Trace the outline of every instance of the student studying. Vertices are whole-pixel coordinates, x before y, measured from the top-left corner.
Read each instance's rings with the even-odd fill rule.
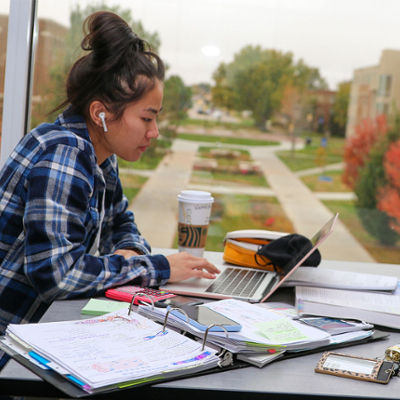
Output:
[[[152,255],[150,246],[141,235],[131,212],[127,211],[128,201],[123,195],[118,173],[116,156],[128,161],[136,161],[158,135],[156,117],[162,109],[164,69],[163,63],[120,17],[110,12],[96,12],[85,21],[86,34],[80,47],[87,53],[72,65],[66,84],[66,99],[56,110],[63,110],[54,123],[43,123],[25,135],[6,162],[0,174],[0,335],[4,335],[7,325],[39,321],[52,302],[56,300],[99,295],[109,288],[126,284],[153,286],[195,277],[214,278],[219,270],[205,259],[182,252],[170,255]],[[0,371],[9,358],[0,352]]]

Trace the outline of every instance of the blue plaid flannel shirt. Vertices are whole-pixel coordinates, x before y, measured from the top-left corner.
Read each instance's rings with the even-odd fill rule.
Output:
[[[54,300],[69,299],[79,296],[88,297],[103,293],[108,288],[129,283],[150,286],[164,284],[170,276],[169,262],[163,255],[150,255],[151,249],[136,227],[133,214],[127,210],[128,203],[122,192],[115,156],[110,157],[99,168],[84,119],[79,116],[66,118],[62,113],[54,124],[42,124],[25,136],[17,146],[0,173],[0,335],[4,334],[7,324],[37,322]],[[89,254],[99,226],[104,195],[105,212],[101,231],[100,256],[96,257]],[[123,256],[113,254],[115,250],[125,248],[137,249],[143,254],[126,260]],[[0,351],[0,370],[9,358]]]

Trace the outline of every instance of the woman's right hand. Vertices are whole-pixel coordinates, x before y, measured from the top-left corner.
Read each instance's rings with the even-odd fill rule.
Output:
[[[197,278],[216,279],[216,274],[220,274],[220,270],[204,258],[196,257],[186,252],[179,252],[166,257],[170,265],[170,275],[169,282],[176,282],[196,277]]]

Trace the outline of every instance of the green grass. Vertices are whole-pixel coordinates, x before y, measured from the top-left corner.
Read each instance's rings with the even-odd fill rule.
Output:
[[[330,153],[342,156],[346,140],[345,138],[337,137],[331,137],[327,139],[327,148]],[[304,132],[301,136],[304,140],[307,136],[311,138],[312,142],[310,147],[320,147],[322,138],[325,137],[321,134],[316,132]]]
[[[195,170],[192,172],[191,183],[210,184],[210,185],[230,183],[245,185],[268,187],[269,186],[263,174],[242,174],[238,173],[239,169],[239,161],[251,161],[250,154],[247,150],[239,150],[237,151],[240,155],[237,157],[233,156],[225,157],[215,157],[211,152],[212,149],[219,149],[221,148],[207,147],[200,147],[198,150],[197,155],[205,159],[210,158],[214,159],[218,164],[218,170],[212,171]],[[229,149],[224,147],[224,150],[231,150]],[[232,150],[236,151],[235,149],[231,149]]]
[[[172,144],[172,141],[168,140],[159,139],[151,142],[151,146],[148,148],[146,152],[142,154],[140,160],[133,162],[129,162],[122,159],[118,157],[118,164],[120,168],[134,169],[141,170],[153,170],[157,167],[159,163],[167,153]]]
[[[131,203],[136,196],[139,191],[140,191],[140,188],[130,188],[124,187],[123,190],[124,195],[127,197],[129,204]]]
[[[141,170],[154,170],[158,165],[164,156],[165,155],[156,155],[155,157],[151,158],[142,158],[137,161],[133,162],[129,162],[122,160],[118,160],[119,167],[122,168]]]
[[[228,137],[213,135],[203,135],[184,133],[177,134],[177,138],[185,140],[197,141],[204,142],[212,143],[231,144],[239,145],[256,146],[260,146],[277,145],[278,142],[269,141],[265,140],[261,140],[241,138]]]
[[[322,135],[312,133],[308,135],[304,133],[303,138],[307,136],[312,137],[312,143],[301,150],[276,152],[280,159],[293,171],[299,171],[305,169],[317,167],[321,167],[328,164],[339,163],[343,161],[343,154],[345,143],[345,138],[329,138],[326,149],[320,146]]]
[[[225,172],[214,172],[196,171],[192,171],[191,183],[204,184],[211,184],[209,185],[217,184],[222,185],[226,182],[227,183],[232,183],[251,186],[256,186],[269,187],[268,183],[263,175],[247,174],[249,175],[241,174],[237,174]]]
[[[356,208],[353,201],[324,201],[323,203],[333,212],[339,212],[339,219],[343,222],[350,232],[362,245],[378,263],[387,263],[398,264],[400,259],[400,241],[397,245],[392,247],[380,245],[375,238],[372,237],[364,228],[357,215]]]
[[[327,172],[317,174],[304,176],[299,178],[313,191],[318,192],[352,192],[347,186],[342,183],[342,177],[343,171],[325,171]],[[323,175],[324,177],[328,177],[332,179],[331,181],[326,181],[319,179]]]
[[[276,153],[281,160],[294,172],[306,169],[318,167],[322,167],[325,165],[339,163],[343,161],[343,158],[339,156],[332,156],[320,157],[316,152],[312,153],[302,152],[304,151],[300,150],[294,152],[294,156],[290,151],[281,151]]]

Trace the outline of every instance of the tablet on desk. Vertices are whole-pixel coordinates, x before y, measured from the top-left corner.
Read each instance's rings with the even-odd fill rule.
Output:
[[[264,302],[279,287],[285,282],[288,278],[321,244],[332,232],[339,213],[336,213],[314,236],[311,240],[313,246],[311,250],[306,245],[296,253],[283,269],[290,272],[283,276],[273,271],[267,271],[229,265],[217,265],[221,272],[215,280],[210,280],[202,278],[192,278],[185,281],[174,283],[169,283],[159,288],[171,293],[185,295],[215,299],[220,299],[233,298],[253,302]]]

